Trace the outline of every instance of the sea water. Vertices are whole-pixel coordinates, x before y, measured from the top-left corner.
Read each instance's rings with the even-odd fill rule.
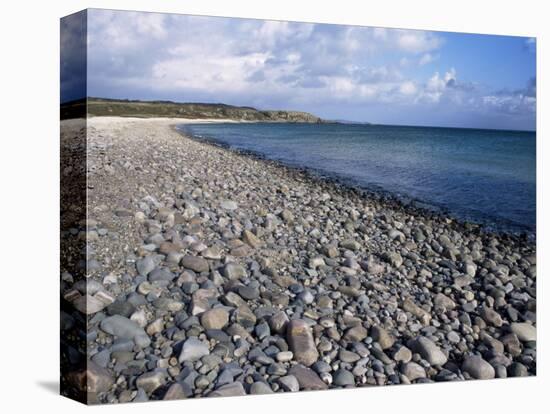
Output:
[[[307,168],[320,174],[330,176],[352,185],[371,190],[388,192],[404,200],[414,201],[431,209],[436,209],[464,221],[476,222],[498,231],[536,233],[536,137],[535,132],[428,127],[392,126],[353,124],[228,123],[187,124],[177,127],[183,132],[200,139],[217,142],[233,149],[249,151],[293,167]]]

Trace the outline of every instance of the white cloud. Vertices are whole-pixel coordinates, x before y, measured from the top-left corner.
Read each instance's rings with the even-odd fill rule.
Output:
[[[423,66],[432,62],[437,58],[433,55],[429,53],[424,53],[426,54],[422,55],[418,62],[419,66]]]
[[[414,30],[399,30],[396,32],[397,36],[397,43],[402,50],[412,53],[420,53],[432,51],[440,47],[442,43],[442,39],[438,36],[430,32]]]
[[[165,38],[167,34],[165,24],[167,15],[158,13],[126,12],[122,13],[112,10],[90,10],[88,22],[88,41],[90,45],[99,48],[103,48],[107,47],[112,50],[129,49],[140,48],[140,43],[149,40],[160,40]]]
[[[165,18],[165,14],[153,13],[137,13],[132,20],[133,25],[136,29],[138,33],[158,39],[162,39],[166,37],[167,33],[164,24]]]
[[[404,95],[413,95],[417,93],[417,88],[414,82],[410,81],[404,81],[400,86],[399,91]]]
[[[245,91],[250,86],[247,78],[259,69],[263,68],[269,54],[253,53],[248,55],[236,56],[226,56],[212,55],[204,56],[200,65],[195,64],[193,56],[164,60],[154,65],[152,69],[152,76],[158,88],[207,89],[214,92],[226,91],[230,92]]]
[[[536,98],[519,94],[513,94],[509,95],[492,95],[484,96],[481,98],[484,105],[497,111],[502,113],[513,114],[522,114],[526,112],[532,113],[536,113]]]
[[[278,44],[287,42],[290,38],[293,41],[299,41],[309,37],[314,28],[314,24],[302,23],[298,23],[279,21],[263,21],[258,28],[253,31],[251,39],[266,46],[272,47]]]
[[[425,101],[435,103],[439,102],[446,89],[450,86],[456,82],[456,72],[453,67],[442,76],[440,76],[439,72],[435,72],[433,76],[429,78],[424,88],[421,92],[417,98],[418,101]]]

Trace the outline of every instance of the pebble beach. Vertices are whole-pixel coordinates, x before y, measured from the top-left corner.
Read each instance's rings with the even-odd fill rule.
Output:
[[[87,241],[85,280],[79,280],[67,269],[62,269],[61,293],[65,306],[60,326],[69,333],[78,318],[86,318],[87,367],[68,376],[76,388],[87,378],[83,391],[92,404],[274,393],[374,386],[536,376],[536,248],[532,237],[484,231],[481,227],[405,205],[389,197],[369,193],[278,164],[187,137],[175,130],[175,126],[192,120],[94,117],[87,119],[87,221],[70,233]]]

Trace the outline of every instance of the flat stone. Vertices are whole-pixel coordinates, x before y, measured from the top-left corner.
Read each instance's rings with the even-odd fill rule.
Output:
[[[525,342],[536,341],[537,337],[536,332],[536,327],[528,323],[512,323],[510,326],[510,330],[515,334],[520,341]]]
[[[146,333],[151,336],[152,336],[161,332],[164,328],[164,322],[163,318],[157,318],[157,319],[149,324],[146,329]]]
[[[184,255],[182,253],[176,252],[171,252],[167,255],[166,260],[166,262],[170,264],[175,265],[179,264]]]
[[[268,366],[267,372],[269,375],[282,376],[287,374],[287,369],[283,364],[275,363]],[[261,360],[265,359],[265,355],[264,357],[256,358],[253,359],[254,362],[258,362],[262,363],[263,362],[267,363],[268,361],[267,360],[263,361]],[[250,352],[249,354],[249,359],[250,357]]]
[[[246,328],[250,328],[255,326],[257,318],[250,308],[246,305],[241,305],[236,309],[234,313],[236,322]]]
[[[220,387],[208,394],[209,397],[223,397],[238,396],[242,396],[246,395],[243,385],[239,382],[231,382],[233,383],[226,384]]]
[[[348,363],[353,363],[359,360],[361,358],[360,357],[357,353],[349,351],[341,348],[338,354],[338,357],[340,361]]]
[[[402,243],[405,242],[406,238],[404,234],[400,231],[396,229],[391,229],[388,233],[389,238],[392,240],[397,240]]]
[[[247,277],[247,272],[245,268],[241,265],[237,263],[231,262],[225,265],[223,269],[223,276],[231,280],[234,280],[243,279]]]
[[[393,355],[393,359],[398,362],[402,362],[406,363],[412,360],[412,353],[409,348],[405,347],[406,346],[401,346]]]
[[[257,248],[261,246],[263,244],[262,240],[255,235],[255,234],[248,230],[245,230],[244,229],[242,239],[243,237],[243,241],[253,248]]]
[[[326,266],[326,264],[324,258],[320,256],[316,256],[309,259],[308,265],[311,269],[315,269],[321,266]]]
[[[277,275],[273,277],[273,282],[279,286],[286,289],[287,288],[297,283],[296,279],[290,276],[286,275]]]
[[[454,279],[454,285],[459,288],[463,288],[469,285],[474,282],[474,278],[466,275],[462,275],[455,278]]]
[[[420,320],[422,324],[427,325],[431,322],[431,315],[425,310],[412,301],[412,300],[408,298],[403,301],[402,308],[407,312],[409,312]]]
[[[328,385],[320,379],[316,372],[309,368],[307,368],[301,365],[295,365],[290,369],[289,374],[293,375],[297,380],[299,384],[301,390],[321,390],[328,389]]]
[[[228,292],[223,298],[223,303],[228,306],[235,307],[241,306],[246,304],[246,301],[237,294],[233,292]]]
[[[480,315],[483,319],[486,322],[490,325],[497,327],[501,327],[503,323],[502,316],[501,318],[500,314],[493,309],[485,306],[480,310]]]
[[[352,342],[359,342],[363,340],[368,336],[368,332],[367,329],[360,325],[357,325],[347,330],[345,334],[344,335],[344,340]]]
[[[444,365],[447,361],[447,357],[441,350],[433,341],[426,337],[420,336],[413,343],[413,351],[419,353],[421,357],[430,363],[430,365],[440,366]]]
[[[145,402],[149,401],[149,398],[144,390],[140,389],[137,389],[135,397],[130,401],[135,402]]]
[[[130,317],[131,320],[137,323],[140,327],[144,328],[147,324],[147,318],[146,314],[144,310],[138,310],[133,313]]]
[[[450,298],[442,293],[437,293],[433,300],[433,301],[436,308],[443,309],[447,311],[450,310],[454,309],[456,307],[456,303]]]
[[[294,360],[306,366],[310,366],[319,359],[319,354],[314,342],[312,331],[306,322],[302,320],[291,320],[287,327],[287,340],[294,355]]]
[[[259,289],[244,285],[243,286],[239,286],[238,291],[237,289],[239,295],[244,299],[247,300],[254,300],[259,298],[260,294]]]
[[[134,212],[133,214],[132,211],[126,209],[120,208],[116,210],[115,210],[114,214],[119,217],[127,217],[134,216]]]
[[[510,333],[500,338],[507,352],[509,352],[513,357],[518,356],[521,354],[522,350],[522,346],[520,341],[517,335],[513,333]]]
[[[282,335],[286,330],[287,324],[289,323],[289,319],[287,315],[284,311],[279,311],[271,316],[269,320],[269,324],[271,331],[277,334]]]
[[[231,256],[238,257],[245,257],[249,255],[250,253],[250,248],[248,245],[244,244],[242,246],[236,247],[232,249],[231,248],[230,254]]]
[[[388,252],[390,253],[386,253],[382,256],[384,260],[391,264],[393,267],[398,268],[402,265],[403,261],[402,257],[399,253],[395,252]]]
[[[383,350],[391,348],[395,341],[395,338],[388,332],[383,327],[376,325],[371,328],[370,334],[373,339],[380,345]]]
[[[135,306],[131,303],[127,301],[121,300],[117,300],[111,304],[107,308],[107,313],[110,315],[120,315],[126,317],[128,317],[133,314],[135,310]]]
[[[355,385],[355,380],[354,375],[350,372],[344,369],[338,369],[332,376],[333,380],[333,384],[340,386],[350,386]]]
[[[149,394],[150,394],[158,388],[165,384],[165,374],[161,372],[150,372],[143,374],[137,378],[136,383],[137,387],[142,389]]]
[[[254,329],[255,334],[259,340],[262,340],[266,338],[271,334],[269,326],[266,322],[262,322],[258,324],[257,324]]]
[[[400,370],[402,374],[406,376],[410,381],[414,381],[420,378],[426,378],[426,373],[424,368],[420,365],[414,362],[409,362],[402,365]]]
[[[162,242],[159,247],[159,251],[160,253],[165,255],[169,255],[172,253],[177,253],[181,251],[181,245],[175,243],[167,242]]]
[[[102,310],[106,307],[106,303],[98,299],[93,296],[87,294],[87,295],[80,296],[71,303],[78,311],[87,315],[93,314],[98,312]]]
[[[191,302],[190,307],[190,311],[193,316],[201,314],[209,309],[209,304],[207,300],[206,299],[194,298]]]
[[[504,346],[502,342],[491,336],[484,331],[481,331],[479,335],[479,339],[481,339],[485,345],[492,349],[493,350],[498,354],[503,354],[504,352]]]
[[[374,275],[378,275],[383,273],[385,270],[385,265],[369,260],[367,264],[361,265],[366,268],[367,273]]]
[[[256,395],[267,394],[271,394],[274,392],[273,391],[269,385],[264,382],[260,381],[256,381],[258,382],[254,382],[250,387],[250,391],[249,389],[250,394]]]
[[[181,260],[181,265],[186,268],[194,271],[198,273],[205,272],[209,270],[209,265],[207,260],[199,256],[185,255]]]
[[[177,400],[187,398],[187,394],[183,386],[179,383],[173,383],[168,389],[164,395],[162,400]]]
[[[293,358],[293,353],[290,351],[282,351],[276,354],[276,358],[278,362],[290,362]]]
[[[463,263],[463,268],[465,272],[469,277],[473,277],[476,275],[477,269],[477,265],[474,263],[470,261],[468,261]]]
[[[353,251],[356,251],[360,249],[361,245],[360,243],[354,240],[350,239],[340,242],[340,247]]]
[[[154,270],[156,266],[154,260],[149,256],[148,256],[136,261],[136,269],[139,275],[144,276],[146,277],[150,272]]]
[[[528,368],[524,365],[518,362],[513,362],[508,369],[509,376],[512,377],[525,377],[529,375],[529,373]]]
[[[219,260],[222,258],[222,252],[220,248],[216,246],[211,246],[213,247],[209,247],[201,252],[202,257],[206,259]]]
[[[187,361],[196,361],[202,358],[202,357],[210,354],[208,345],[198,339],[194,337],[190,337],[184,342],[179,358],[180,363]]]
[[[111,359],[111,352],[107,349],[105,349],[97,353],[92,357],[92,361],[98,365],[104,368],[106,368],[108,365]]]
[[[108,392],[115,382],[114,378],[108,370],[98,365],[91,361],[87,361],[87,368],[85,372],[85,387],[87,392],[97,393],[102,392]]]
[[[359,297],[362,293],[360,290],[355,287],[351,286],[340,286],[337,290],[347,296],[349,296],[355,298]]]
[[[236,210],[238,208],[238,204],[234,201],[230,200],[225,200],[220,203],[220,207],[225,210],[232,211]]]
[[[229,321],[229,316],[228,312],[224,309],[220,308],[216,308],[204,312],[201,316],[201,325],[207,330],[213,329],[216,330],[222,329],[226,326]]]
[[[173,273],[166,269],[157,267],[148,275],[148,279],[150,282],[159,281],[171,281],[175,279],[177,275]]]
[[[153,302],[153,304],[157,309],[172,312],[178,312],[182,310],[185,304],[181,302],[170,298],[159,298]]]
[[[338,248],[334,245],[328,245],[324,247],[322,251],[327,257],[331,258],[335,258],[339,256],[339,252]]]
[[[137,346],[141,348],[145,348],[149,346],[151,344],[151,340],[148,335],[138,335],[133,338],[134,342]]]
[[[495,371],[491,364],[490,364],[478,355],[471,356],[465,356],[461,369],[466,372],[472,377],[476,379],[490,379],[495,378]]]
[[[279,378],[279,382],[284,390],[287,391],[291,392],[295,392],[299,391],[300,387],[299,383],[297,379],[294,375],[287,375]]]
[[[210,384],[210,380],[204,375],[200,375],[195,379],[194,383],[195,387],[199,389],[203,389],[206,388]]]
[[[113,315],[101,320],[100,327],[103,331],[119,338],[134,339],[135,342],[140,344],[141,346],[148,341],[150,344],[150,339],[142,327],[138,323],[120,315]]]

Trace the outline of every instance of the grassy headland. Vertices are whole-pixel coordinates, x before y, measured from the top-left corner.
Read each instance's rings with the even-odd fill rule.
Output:
[[[227,119],[240,121],[263,122],[326,123],[326,121],[310,113],[298,111],[274,110],[261,110],[251,107],[241,107],[218,103],[180,103],[168,101],[154,101],[124,100],[97,98],[87,98],[87,116],[109,116],[130,117],[151,118],[162,117],[196,119]],[[61,104],[61,119],[73,118],[74,113],[81,113],[77,109],[86,103],[83,99]]]

